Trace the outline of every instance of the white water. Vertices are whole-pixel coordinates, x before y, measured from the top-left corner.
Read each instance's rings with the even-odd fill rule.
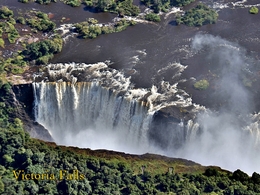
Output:
[[[100,87],[98,83],[76,83],[75,85],[63,82],[55,83],[42,83],[33,83],[35,95],[35,115],[38,122],[48,129],[57,144],[68,145],[96,149],[104,148],[102,149],[119,150],[126,152],[137,153],[141,154],[150,150],[147,132],[153,116],[153,112],[148,113],[147,108],[143,106],[135,100],[130,101],[104,88]]]

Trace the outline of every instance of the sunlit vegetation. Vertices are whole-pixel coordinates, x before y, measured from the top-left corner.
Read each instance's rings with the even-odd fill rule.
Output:
[[[13,11],[8,8],[9,7],[3,6],[0,8],[0,19],[2,19],[11,18],[13,15]]]
[[[80,0],[62,0],[64,3],[73,7],[77,7],[81,5],[82,1]]]
[[[157,22],[161,21],[160,16],[154,13],[150,13],[145,15],[145,19],[149,21]]]
[[[209,86],[209,82],[206,80],[205,79],[197,81],[194,85],[195,89],[202,90],[204,90],[208,88]]]
[[[35,0],[36,3],[43,4],[48,4],[52,2],[57,2],[57,0]]]
[[[19,2],[24,3],[28,3],[30,1],[28,0],[18,0]]]
[[[16,22],[24,25],[26,24],[26,21],[24,17],[19,16],[18,18],[17,16]]]
[[[46,13],[38,12],[33,12],[34,16],[26,20],[28,25],[32,28],[34,28],[40,31],[47,32],[54,30],[54,29],[56,26],[56,24],[49,19],[47,14]]]
[[[15,74],[22,74],[24,72],[24,68],[27,64],[24,60],[24,59],[22,55],[18,55],[11,58],[5,59],[0,59],[0,74],[10,73]]]
[[[190,26],[201,26],[207,24],[212,24],[216,22],[218,17],[218,15],[216,11],[201,3],[199,3],[196,7],[189,10],[182,16],[177,16],[176,19],[177,24],[184,24]]]
[[[257,7],[253,7],[251,8],[250,8],[249,12],[252,14],[258,14],[259,9]]]
[[[8,39],[10,43],[16,43],[14,42],[18,39],[16,38],[19,38],[19,34],[18,32],[13,24],[7,21],[5,22],[0,22],[0,35],[2,36],[0,36],[1,38],[4,34],[7,35]]]
[[[5,47],[5,43],[3,39],[1,37],[0,40],[0,47],[4,48]]]
[[[159,13],[161,11],[165,12],[169,9],[174,6],[176,6],[178,7],[187,5],[195,1],[196,0],[141,0],[142,3],[149,7],[153,9],[155,13]]]
[[[136,23],[133,21],[129,21],[125,19],[123,19],[117,22],[113,25],[108,25],[98,24],[98,21],[92,18],[91,17],[88,21],[75,24],[74,26],[75,28],[75,33],[76,31],[79,35],[79,37],[84,38],[84,39],[89,38],[93,39],[102,34],[105,34],[115,32],[119,32],[126,29],[126,27],[130,25],[134,25]]]
[[[60,52],[62,49],[63,42],[61,38],[60,37],[56,37],[52,39],[48,39],[38,42],[32,43],[28,45],[27,44],[26,50],[23,51],[23,53],[29,61],[35,60],[36,64],[47,64],[49,60],[53,58],[54,54]]]

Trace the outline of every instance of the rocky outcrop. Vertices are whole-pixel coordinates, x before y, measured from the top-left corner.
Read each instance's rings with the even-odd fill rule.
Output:
[[[20,85],[14,85],[12,89],[13,90],[12,97],[13,101],[11,102],[10,102],[15,109],[16,107],[16,113],[14,113],[14,117],[16,117],[22,120],[24,125],[25,130],[29,133],[31,137],[37,138],[41,139],[45,141],[53,141],[53,140],[47,129],[46,129],[41,125],[38,123],[34,121],[33,104],[34,99],[33,92],[32,84],[22,84]]]

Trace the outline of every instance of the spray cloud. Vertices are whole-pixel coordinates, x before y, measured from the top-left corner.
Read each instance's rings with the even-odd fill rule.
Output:
[[[198,122],[200,125],[200,133],[189,141],[179,152],[180,156],[194,160],[207,165],[217,165],[230,170],[235,170],[239,168],[246,172],[251,173],[255,171],[260,172],[260,157],[258,156],[259,146],[255,144],[254,136],[252,136],[252,129],[248,128],[248,125],[252,122],[249,114],[252,107],[254,106],[251,100],[251,94],[243,84],[242,80],[242,76],[248,68],[249,65],[246,56],[246,51],[237,44],[228,41],[221,38],[210,35],[196,35],[192,44],[192,48],[197,52],[208,53],[207,60],[211,66],[216,66],[215,70],[218,75],[218,79],[216,79],[217,91],[211,95],[224,101],[218,112],[207,111],[198,115]],[[258,124],[254,131],[258,131]]]

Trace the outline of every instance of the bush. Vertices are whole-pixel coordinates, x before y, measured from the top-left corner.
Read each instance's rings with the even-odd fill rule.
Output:
[[[195,1],[196,0],[141,0],[141,2],[152,9],[155,13],[159,13],[161,11],[165,12],[171,7],[175,6],[179,7],[187,5]]]
[[[145,17],[146,20],[156,22],[160,22],[161,20],[159,15],[152,13],[148,13],[150,14],[146,14]]]
[[[131,16],[137,16],[140,12],[140,10],[138,6],[134,5],[133,6],[133,1],[131,0],[127,0],[120,2],[117,9],[118,10],[118,14],[122,16],[124,15]]]
[[[64,2],[68,5],[72,6],[73,7],[77,7],[81,5],[81,0],[67,0]]]
[[[24,3],[28,3],[30,1],[28,0],[18,0],[19,2]]]
[[[13,11],[9,9],[7,8],[9,7],[3,6],[0,8],[0,19],[5,19],[9,17],[9,18],[13,16]]]
[[[253,7],[248,11],[252,14],[258,14],[258,10],[259,11],[257,7]]]
[[[57,0],[37,0],[34,2],[41,4],[48,4],[52,2],[57,2]]]
[[[4,48],[5,47],[5,43],[3,39],[1,37],[0,40],[0,47]]]
[[[209,82],[207,80],[203,79],[204,80],[201,80],[195,83],[194,85],[195,89],[202,90],[204,90],[208,88],[209,86]]]
[[[25,23],[26,25],[26,20],[22,17],[17,17],[17,20],[15,20],[19,23],[24,25]]]
[[[201,26],[207,24],[212,24],[216,22],[218,17],[218,15],[216,11],[212,9],[201,3],[199,3],[196,7],[186,12],[184,16],[177,16],[176,19],[177,24],[185,24],[189,26]]]

